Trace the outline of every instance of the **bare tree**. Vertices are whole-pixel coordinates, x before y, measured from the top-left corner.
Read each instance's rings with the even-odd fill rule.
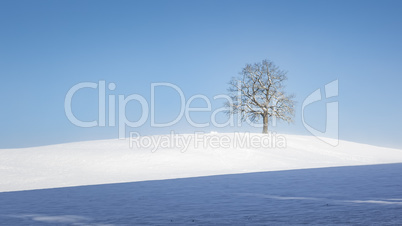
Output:
[[[226,105],[229,109],[228,114],[240,114],[243,121],[245,121],[248,117],[253,123],[263,118],[263,133],[268,133],[268,122],[274,118],[280,120],[291,122],[294,115],[294,95],[286,95],[284,91],[284,81],[287,80],[286,74],[287,73],[279,69],[272,61],[264,60],[260,63],[248,64],[243,68],[238,78],[232,78],[229,89],[230,95],[232,101],[228,101]]]

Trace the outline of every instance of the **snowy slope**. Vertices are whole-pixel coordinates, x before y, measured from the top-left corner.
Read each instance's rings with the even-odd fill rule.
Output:
[[[0,191],[11,191],[98,184],[178,178],[251,172],[271,171],[339,166],[365,165],[387,163],[402,163],[402,150],[392,149],[344,141],[340,141],[338,147],[333,147],[313,137],[308,136],[286,135],[286,148],[246,147],[215,148],[208,145],[204,147],[196,142],[194,135],[180,135],[190,141],[189,146],[185,151],[177,144],[155,150],[151,147],[147,148],[134,146],[130,149],[129,140],[107,140],[80,142],[20,149],[0,149]],[[205,134],[202,138],[209,138],[214,137],[218,139],[225,137],[231,142],[236,142],[235,134]],[[153,136],[145,138],[156,140],[163,138],[173,140],[166,136]],[[260,134],[251,134],[251,137],[264,136]]]
[[[8,226],[23,225],[37,226],[50,225],[64,226],[91,225],[117,225],[121,226],[132,225],[277,225],[402,225],[401,209],[402,205],[402,164],[374,165],[279,171],[211,176],[190,178],[83,186],[0,193],[0,225]]]

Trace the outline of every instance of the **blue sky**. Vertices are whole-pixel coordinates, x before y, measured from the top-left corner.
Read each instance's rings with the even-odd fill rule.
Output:
[[[331,1],[83,1],[0,1],[0,74],[1,78],[0,101],[0,148],[15,148],[87,140],[117,138],[117,127],[80,128],[72,124],[67,118],[64,111],[64,98],[69,89],[79,82],[97,82],[116,83],[116,90],[107,90],[107,95],[122,95],[139,94],[149,101],[152,82],[168,82],[180,86],[187,99],[196,94],[202,94],[211,98],[216,95],[227,93],[228,81],[247,64],[269,59],[288,72],[287,91],[296,95],[296,115],[294,124],[280,124],[269,129],[278,132],[296,134],[309,134],[301,122],[301,103],[311,92],[338,78],[339,84],[339,95],[335,100],[339,102],[339,135],[341,139],[383,146],[402,148],[401,90],[402,58],[402,1]],[[97,120],[98,104],[97,90],[85,89],[75,94],[72,105],[74,114],[82,120]],[[148,134],[163,134],[173,130],[178,132],[211,131],[247,131],[260,132],[260,128],[242,127],[208,128],[194,128],[184,120],[169,128],[151,128],[149,119],[142,127],[128,130]],[[161,88],[156,95],[156,117],[159,122],[169,121],[179,113],[179,97],[174,91]],[[317,128],[325,129],[325,100],[306,108],[306,122]],[[127,104],[126,115],[131,120],[138,120],[141,111],[138,103]],[[194,120],[201,123],[209,120],[211,113],[194,113]],[[212,101],[212,109],[222,107],[222,101]],[[200,101],[191,106],[206,106]],[[219,119],[224,121],[224,116],[220,114]]]

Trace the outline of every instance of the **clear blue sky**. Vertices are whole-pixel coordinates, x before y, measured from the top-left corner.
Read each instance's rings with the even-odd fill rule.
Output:
[[[0,1],[0,74],[1,78],[0,101],[0,148],[14,148],[86,140],[113,138],[117,137],[117,127],[80,128],[73,125],[64,114],[64,99],[68,90],[77,83],[103,81],[116,83],[116,89],[106,94],[121,95],[138,94],[149,100],[151,82],[171,82],[181,87],[187,98],[195,94],[202,94],[209,97],[226,92],[228,81],[240,71],[245,64],[269,59],[288,72],[287,90],[295,94],[297,102],[295,124],[283,124],[271,129],[279,132],[297,134],[309,134],[301,122],[301,103],[312,92],[335,79],[339,79],[339,132],[341,139],[383,146],[402,148],[402,88],[402,1],[337,1],[84,1]],[[75,95],[73,106],[74,113],[82,120],[97,120],[97,92],[87,89]],[[173,118],[178,112],[178,96],[167,89],[161,90],[156,100],[156,114],[158,121],[162,122]],[[174,130],[179,132],[208,131],[215,130],[223,132],[245,130],[260,132],[260,128],[215,128],[193,129],[185,120],[170,128],[151,129],[149,119],[145,125],[132,131],[138,131],[144,134],[162,134]],[[320,102],[306,111],[306,121],[318,128],[325,125],[325,102]],[[138,104],[132,102],[127,110],[127,116],[133,120],[138,119]],[[194,118],[201,122],[209,121],[210,113],[196,113]],[[217,101],[213,103],[212,109],[221,108],[221,102]]]

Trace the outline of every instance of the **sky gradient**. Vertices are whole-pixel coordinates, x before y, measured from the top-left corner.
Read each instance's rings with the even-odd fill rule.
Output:
[[[402,1],[139,1],[0,1],[0,74],[1,78],[0,101],[0,148],[16,148],[86,140],[117,138],[117,126],[81,128],[74,125],[68,120],[64,111],[64,99],[69,89],[79,82],[90,82],[97,83],[102,80],[116,85],[115,90],[107,90],[107,95],[123,95],[138,94],[150,101],[151,82],[170,82],[181,88],[187,99],[196,94],[206,95],[210,98],[219,94],[226,94],[230,77],[237,76],[246,63],[253,63],[268,59],[288,72],[287,91],[296,95],[296,115],[294,124],[280,124],[269,129],[276,132],[309,135],[301,120],[301,104],[308,95],[337,78],[339,82],[339,96],[334,100],[339,102],[339,137],[346,140],[402,149],[402,100],[402,63]],[[194,128],[184,120],[169,128],[151,128],[149,119],[143,126],[129,130],[147,134],[165,134],[172,130],[183,133],[218,131],[222,132],[241,131],[260,132],[261,128],[242,127],[208,128]],[[88,121],[97,119],[98,98],[96,90],[87,89],[77,92],[73,100],[73,111],[77,118]],[[171,90],[161,88],[156,95],[155,116],[159,122],[169,121],[179,113],[179,97]],[[325,129],[325,100],[306,108],[306,122],[317,128]],[[140,115],[138,102],[127,104],[126,114],[129,119],[137,121]],[[209,121],[211,113],[194,113],[194,119],[200,123]],[[222,101],[212,101],[212,110],[222,107]],[[205,102],[194,102],[194,106],[205,106]],[[224,120],[225,116],[220,114],[219,119]]]

